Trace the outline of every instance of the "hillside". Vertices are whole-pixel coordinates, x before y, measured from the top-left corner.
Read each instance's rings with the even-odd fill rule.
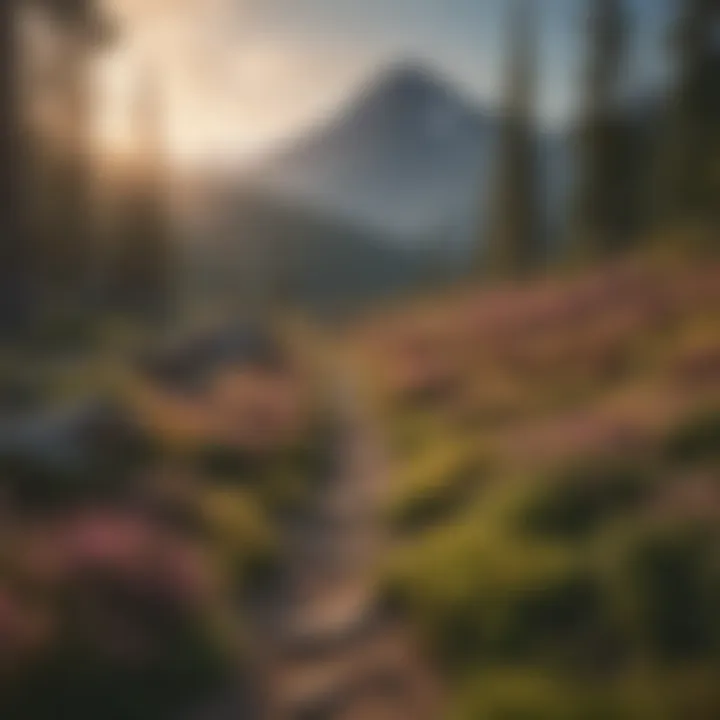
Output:
[[[393,451],[394,479],[386,512],[396,540],[385,564],[387,596],[416,619],[447,675],[452,705],[444,717],[471,720],[483,718],[678,720],[719,716],[720,698],[716,681],[720,660],[718,547],[720,542],[720,266],[717,262],[674,263],[629,261],[574,279],[557,278],[524,286],[461,291],[372,319],[352,336],[349,347],[365,375]]]
[[[414,287],[421,281],[450,274],[451,264],[447,258],[438,261],[438,248],[432,244],[419,248],[399,243],[375,229],[346,220],[331,212],[307,208],[300,203],[246,188],[227,188],[212,201],[213,228],[191,251],[190,266],[196,293],[205,300],[211,298],[225,306],[246,307],[283,302],[325,317],[353,312]]]

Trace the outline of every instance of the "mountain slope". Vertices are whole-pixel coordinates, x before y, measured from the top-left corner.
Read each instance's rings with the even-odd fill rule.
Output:
[[[494,149],[500,118],[476,106],[447,80],[422,67],[407,63],[390,69],[367,85],[339,114],[275,154],[252,173],[252,181],[275,192],[279,192],[390,233],[407,237],[461,240],[477,237],[477,227],[483,215],[483,205],[492,171]],[[557,203],[561,177],[561,146],[556,136],[539,136],[540,166],[552,206]]]
[[[443,271],[432,254],[434,248],[420,249],[396,243],[375,229],[271,195],[246,188],[230,188],[224,197],[216,197],[211,214],[213,222],[212,230],[203,234],[203,241],[190,250],[194,279],[194,293],[205,300],[252,308],[282,301],[325,315],[342,314],[364,306],[373,301],[409,288],[426,278],[431,267],[435,274]]]
[[[487,162],[497,125],[495,118],[481,112],[444,80],[419,67],[405,65],[394,68],[371,83],[337,116],[277,154],[259,169],[258,178],[263,184],[394,232],[403,233],[426,232],[453,224],[467,212],[485,178]]]

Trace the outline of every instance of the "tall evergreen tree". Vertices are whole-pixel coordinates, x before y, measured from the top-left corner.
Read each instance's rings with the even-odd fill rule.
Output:
[[[90,178],[91,166],[90,125],[93,108],[91,94],[91,64],[96,48],[108,38],[108,25],[99,11],[97,0],[38,0],[57,37],[57,53],[53,75],[52,91],[60,111],[61,131],[50,138],[35,138],[33,156],[34,192],[42,194],[36,201],[40,212],[35,214],[34,231],[35,252],[46,303],[77,311],[87,299],[86,293],[95,250],[89,222],[91,211]]]
[[[82,285],[82,268],[91,250],[84,238],[88,208],[84,190],[86,186],[90,111],[88,65],[92,48],[108,38],[108,26],[96,0],[1,0],[0,5],[0,340],[8,331],[21,329],[39,316],[40,308],[57,298],[47,290],[74,290]],[[54,76],[62,80],[52,89],[58,102],[66,107],[65,121],[60,123],[51,142],[40,134],[32,112],[36,93],[46,93],[47,74],[40,85],[26,72],[33,49],[24,43],[23,23],[32,22],[33,12],[65,40],[63,58],[52,68]]]
[[[676,65],[675,87],[670,100],[667,131],[661,150],[656,200],[656,220],[663,227],[697,223],[710,226],[717,230],[720,225],[720,43],[720,3],[715,0],[681,0],[673,42]]]
[[[29,308],[31,284],[30,251],[28,245],[28,236],[25,224],[24,166],[25,130],[20,82],[20,23],[19,12],[22,0],[3,0],[0,4],[0,340],[10,337],[25,324]]]
[[[111,301],[117,311],[142,321],[151,321],[163,318],[169,310],[171,286],[171,236],[166,191],[158,92],[152,76],[147,73],[140,83],[135,101],[134,116],[136,143],[134,157],[122,193],[113,260],[109,275]]]
[[[621,102],[627,44],[627,19],[623,0],[590,0],[591,4],[588,19],[589,48],[582,115],[576,139],[576,196],[573,203],[570,227],[570,255],[576,258],[595,259],[613,251],[623,249],[627,243],[633,210],[632,201],[636,196],[632,183],[635,179],[629,154],[632,149],[630,138],[630,120]]]
[[[490,222],[488,227],[485,266],[490,276],[513,277],[525,275],[539,260],[540,208],[538,190],[538,162],[537,131],[535,119],[536,17],[533,0],[513,0],[510,6],[509,18],[510,26],[508,37],[510,54],[507,71],[505,105],[498,143],[495,175],[490,207]]]

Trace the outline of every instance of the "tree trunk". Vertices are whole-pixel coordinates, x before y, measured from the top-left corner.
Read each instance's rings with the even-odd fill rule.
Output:
[[[31,279],[29,262],[30,255],[27,241],[24,160],[25,129],[23,119],[21,79],[20,74],[19,21],[18,12],[21,0],[3,0],[0,4],[0,258],[0,341],[8,338],[25,325],[29,308]]]

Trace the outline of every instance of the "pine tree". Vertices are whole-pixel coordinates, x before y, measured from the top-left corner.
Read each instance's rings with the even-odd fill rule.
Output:
[[[720,32],[720,4],[715,0],[681,0],[673,45],[676,58],[676,80],[669,106],[667,130],[661,152],[656,199],[656,221],[663,228],[698,223],[716,228],[720,225],[720,50],[718,43]]]
[[[587,69],[585,79],[585,96],[579,130],[576,139],[577,192],[572,208],[569,254],[576,259],[595,259],[624,248],[627,244],[633,210],[631,204],[636,195],[632,187],[633,175],[629,154],[633,146],[629,143],[631,128],[621,101],[627,43],[627,21],[623,0],[592,0],[589,15],[589,48]]]
[[[157,88],[151,75],[147,73],[139,85],[134,108],[136,144],[132,167],[128,174],[120,203],[121,213],[118,222],[113,261],[109,273],[111,301],[117,311],[142,321],[153,321],[163,318],[169,310],[171,283],[171,244],[169,220],[166,203],[166,194]]]
[[[2,0],[0,7],[0,338],[9,331],[22,329],[40,317],[40,310],[57,300],[56,292],[74,290],[83,285],[82,269],[91,251],[84,235],[88,208],[84,189],[87,185],[88,123],[90,114],[88,66],[92,49],[109,38],[108,28],[95,0]],[[24,72],[26,66],[23,60],[31,49],[23,43],[22,23],[26,21],[25,11],[30,7],[43,16],[59,37],[65,38],[66,55],[53,69],[55,76],[63,79],[53,91],[66,107],[69,120],[63,124],[63,134],[50,141],[39,133],[32,113],[34,93],[47,91]]]
[[[4,0],[0,4],[0,339],[11,337],[24,326],[28,316],[31,290],[31,271],[27,229],[24,222],[26,215],[24,188],[25,138],[19,71],[20,40],[19,33],[19,16],[20,0]]]
[[[530,271],[539,259],[539,241],[540,215],[538,197],[538,165],[535,114],[535,77],[536,52],[535,23],[537,18],[531,9],[535,3],[525,0],[513,0],[510,11],[510,29],[509,36],[510,50],[504,111],[498,144],[497,164],[491,200],[485,264],[487,272],[493,277],[519,277]]]
[[[44,291],[46,305],[64,307],[72,312],[80,310],[87,299],[87,292],[95,249],[90,230],[91,200],[91,164],[90,125],[92,112],[91,83],[91,64],[96,49],[109,38],[107,23],[99,11],[97,0],[40,0],[41,5],[59,40],[52,91],[62,107],[62,135],[50,138],[35,138],[33,144],[32,171],[34,183],[33,192],[40,194],[35,203],[40,210],[35,216],[33,234],[40,280]]]

